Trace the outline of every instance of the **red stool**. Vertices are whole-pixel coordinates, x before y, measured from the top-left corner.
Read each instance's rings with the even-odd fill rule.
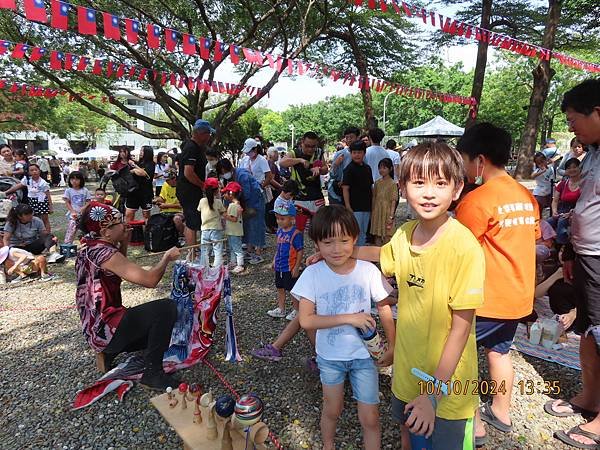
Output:
[[[136,246],[144,246],[144,230],[145,220],[138,220],[136,221],[132,221],[128,224],[132,229],[129,245]]]

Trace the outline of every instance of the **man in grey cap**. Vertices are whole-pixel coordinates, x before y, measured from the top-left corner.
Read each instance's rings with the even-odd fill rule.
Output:
[[[207,162],[206,155],[206,146],[210,140],[212,135],[215,131],[207,120],[199,119],[194,123],[191,139],[184,144],[179,160],[179,173],[177,183],[177,197],[182,207],[185,220],[185,227],[184,234],[186,245],[193,245],[197,242],[196,235],[201,226],[201,220],[199,211],[197,210],[199,202],[203,195],[205,175],[205,169]]]

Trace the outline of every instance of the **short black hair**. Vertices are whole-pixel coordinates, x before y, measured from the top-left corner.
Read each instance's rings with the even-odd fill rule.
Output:
[[[319,140],[319,137],[316,132],[312,131],[308,131],[303,134],[302,139],[308,139],[315,140]]]
[[[383,167],[381,166],[388,168],[391,178],[394,178],[394,167],[391,158],[384,158],[380,160],[378,164],[378,168]]]
[[[223,158],[217,162],[215,169],[217,173],[219,175],[223,173],[228,172],[233,170],[233,166],[231,162],[227,159]]]
[[[574,157],[567,160],[564,166],[565,168],[566,169],[573,165],[576,167],[579,167],[581,163],[581,162],[578,158]]]
[[[283,183],[282,187],[282,191],[288,193],[297,194],[298,190],[298,184],[293,180],[288,180]]]
[[[600,107],[600,78],[592,78],[581,83],[565,93],[561,105],[561,111],[566,113],[566,109],[570,108],[579,113],[586,115],[588,115],[592,113],[595,107]]]
[[[357,140],[351,144],[349,148],[350,152],[355,151],[359,151],[366,152],[367,147],[365,143],[361,140]]]
[[[220,152],[217,150],[213,148],[208,148],[205,153],[205,156],[210,156],[215,158],[219,158],[220,156]]]
[[[358,237],[360,232],[358,223],[354,215],[346,208],[340,205],[328,205],[320,208],[311,220],[311,225],[309,231],[309,237],[316,243],[336,236],[340,234],[345,234],[350,236],[354,239]]]
[[[106,190],[102,187],[98,187],[94,190],[97,192],[97,191],[101,191],[105,193],[106,193]]]
[[[380,144],[384,137],[385,137],[385,133],[382,129],[378,128],[373,128],[368,131],[368,135],[372,142],[378,144]]]
[[[488,122],[483,122],[474,125],[466,130],[457,143],[457,149],[460,153],[465,154],[472,160],[481,155],[489,159],[492,164],[497,167],[503,167],[509,162],[512,144],[512,139],[510,135],[507,131]]]
[[[395,150],[397,146],[397,142],[393,139],[389,139],[386,144],[386,148],[391,150]]]
[[[69,174],[68,179],[68,185],[71,189],[73,187],[70,180],[76,178],[80,180],[80,188],[83,188],[85,184],[85,180],[82,173],[79,171],[74,171]]]
[[[361,133],[358,127],[352,126],[345,128],[343,135],[345,136],[349,134],[353,134],[358,137]]]

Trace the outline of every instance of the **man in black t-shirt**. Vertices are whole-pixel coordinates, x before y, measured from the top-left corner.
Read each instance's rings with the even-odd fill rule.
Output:
[[[359,224],[360,233],[356,245],[361,246],[365,245],[372,206],[372,189],[373,179],[371,169],[364,161],[366,150],[366,144],[360,140],[356,140],[350,147],[351,161],[344,171],[342,185],[344,204],[353,213]]]
[[[210,140],[212,135],[215,131],[207,120],[198,119],[195,123],[193,128],[191,141],[186,142],[178,159],[179,165],[179,173],[177,183],[177,197],[182,207],[185,220],[185,229],[184,234],[187,246],[196,244],[196,232],[200,229],[201,225],[200,212],[197,210],[199,202],[203,195],[205,175],[205,169],[207,162],[205,154],[206,150],[206,145]]]
[[[307,221],[325,203],[321,187],[321,183],[320,176],[328,173],[328,167],[323,161],[322,151],[318,148],[319,144],[319,137],[315,132],[309,131],[304,134],[301,141],[300,148],[294,149],[287,154],[280,162],[281,168],[290,168],[291,175],[290,179],[294,180],[298,186],[298,194],[295,203],[297,209],[296,226],[298,230],[303,232]]]

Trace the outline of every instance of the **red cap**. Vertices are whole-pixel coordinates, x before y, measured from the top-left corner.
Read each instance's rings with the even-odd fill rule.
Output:
[[[217,178],[207,178],[205,181],[204,186],[205,184],[205,188],[218,188],[219,186],[219,182]]]
[[[221,192],[225,193],[226,192],[230,192],[239,193],[243,190],[240,184],[234,181],[232,181],[227,184],[225,188],[223,188]]]

